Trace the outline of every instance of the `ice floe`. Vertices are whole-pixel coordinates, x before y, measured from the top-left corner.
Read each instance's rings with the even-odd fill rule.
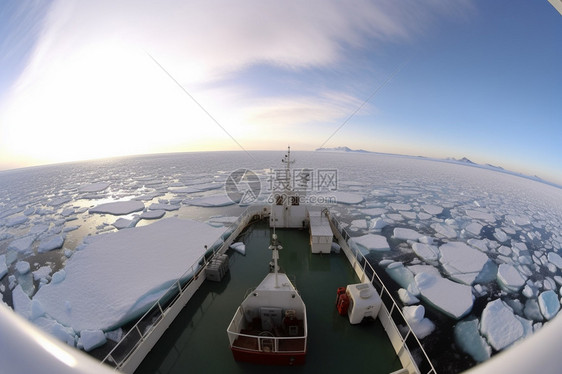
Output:
[[[232,243],[229,247],[233,249],[237,252],[243,255],[246,253],[245,244],[241,242],[235,242],[237,243]]]
[[[380,235],[372,234],[368,234],[361,236],[352,238],[350,241],[352,245],[356,245],[359,249],[365,253],[367,253],[370,251],[375,251],[379,252],[390,251],[389,245],[385,237]]]
[[[423,236],[423,235],[414,230],[408,228],[404,228],[398,227],[399,228],[395,228],[393,232],[393,236],[398,239],[409,240],[417,240]]]
[[[88,352],[94,349],[105,344],[107,340],[105,335],[102,330],[81,330],[80,337],[78,341],[78,347],[84,349],[84,351]]]
[[[415,306],[405,306],[403,309],[403,313],[406,320],[418,338],[422,339],[432,333],[435,328],[435,325],[429,319],[425,317],[425,309],[422,304]]]
[[[425,261],[435,261],[439,259],[439,251],[437,247],[433,245],[422,243],[417,243],[417,242],[412,244],[412,248],[415,253],[421,258]]]
[[[513,265],[509,264],[500,264],[498,268],[497,276],[498,282],[502,287],[511,292],[515,292],[522,288],[524,284],[525,286],[526,279]]]
[[[186,201],[190,205],[202,207],[218,207],[231,205],[236,204],[228,196],[224,195],[215,195],[209,196]]]
[[[503,349],[512,344],[524,336],[525,330],[523,325],[519,319],[515,315],[512,309],[508,306],[500,299],[496,299],[486,305],[482,313],[480,331],[486,337],[488,342],[494,349],[499,350]]]
[[[16,264],[16,270],[17,270],[19,274],[23,275],[27,274],[30,270],[30,266],[29,262],[25,261],[18,261]]]
[[[142,202],[134,200],[130,200],[128,201],[119,201],[101,204],[89,209],[89,213],[111,214],[114,215],[126,215],[135,212],[144,210],[145,206]]]
[[[163,217],[166,213],[166,211],[164,210],[148,210],[150,211],[145,211],[140,214],[140,218],[145,219],[158,219]]]
[[[455,342],[460,346],[462,350],[470,355],[476,362],[482,362],[491,357],[491,349],[486,340],[479,334],[479,321],[476,319],[471,319],[458,322],[455,326],[454,330]]]
[[[110,183],[106,182],[96,182],[89,184],[80,186],[78,189],[79,192],[100,192],[106,189],[110,186]]]
[[[108,234],[99,235],[69,259],[65,268],[66,278],[55,284],[56,272],[53,276],[52,282],[40,288],[33,298],[42,304],[46,312],[60,323],[77,331],[88,330],[110,330],[128,321],[142,313],[167,290],[169,286],[197,261],[205,251],[204,245],[210,245],[219,237],[223,230],[195,221],[170,218],[145,226]],[[71,305],[70,311],[66,305]]]
[[[449,280],[433,273],[427,273],[423,272],[416,275],[414,280],[422,298],[435,307],[444,313],[456,319],[458,319],[469,313],[472,308],[474,299],[470,286],[460,284]]]
[[[38,247],[38,251],[41,252],[45,252],[53,250],[62,247],[65,240],[64,236],[60,235],[53,235],[53,236],[42,239]]]
[[[445,270],[450,277],[464,284],[471,285],[482,270],[488,260],[488,256],[480,251],[469,246],[463,242],[450,242],[439,246],[440,258],[439,260]]]
[[[538,297],[538,304],[541,312],[545,319],[549,320],[556,316],[560,308],[560,304],[558,296],[553,290],[549,290],[541,293]]]

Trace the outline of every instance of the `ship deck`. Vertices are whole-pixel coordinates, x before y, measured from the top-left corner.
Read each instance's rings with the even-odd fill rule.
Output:
[[[308,230],[276,230],[283,248],[280,252],[280,266],[291,278],[306,304],[308,320],[308,336],[306,364],[298,367],[275,367],[275,372],[336,372],[340,370],[347,372],[361,370],[377,373],[390,373],[402,367],[379,320],[366,319],[360,325],[351,325],[346,317],[339,316],[335,307],[336,288],[359,282],[344,254],[311,254]],[[206,281],[195,294],[137,369],[135,373],[165,373],[210,372],[239,373],[263,372],[264,366],[235,361],[230,350],[226,329],[233,315],[249,289],[257,286],[268,272],[271,255],[270,245],[271,232],[267,222],[262,221],[251,225],[240,235],[246,246],[246,256],[233,251],[227,251],[230,258],[230,271],[220,283]]]

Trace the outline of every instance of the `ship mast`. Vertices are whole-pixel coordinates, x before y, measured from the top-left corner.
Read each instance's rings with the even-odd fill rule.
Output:
[[[295,160],[291,160],[290,147],[289,145],[287,153],[282,160],[282,162],[286,164],[286,173],[285,177],[287,182],[286,186],[287,190],[291,190],[288,181],[290,181],[291,175],[290,169],[292,164],[295,163]]]
[[[272,251],[272,256],[274,265],[275,283],[275,288],[279,288],[278,277],[278,268],[279,250],[283,248],[282,247],[278,242],[276,233],[275,232],[272,236],[272,243],[269,247]]]

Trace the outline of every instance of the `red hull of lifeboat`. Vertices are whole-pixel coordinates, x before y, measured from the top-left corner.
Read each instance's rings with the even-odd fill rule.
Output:
[[[306,352],[290,353],[281,353],[250,351],[233,347],[231,348],[235,361],[246,362],[264,365],[277,365],[281,366],[302,365],[305,363],[306,356]]]

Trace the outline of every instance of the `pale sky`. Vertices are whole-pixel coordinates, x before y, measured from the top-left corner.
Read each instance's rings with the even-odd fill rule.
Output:
[[[282,150],[288,145],[297,150],[342,146],[380,152],[437,157],[467,157],[478,163],[489,163],[562,183],[562,71],[562,16],[545,0],[483,1],[456,0],[399,1],[391,0],[365,1],[314,0],[310,1],[56,1],[3,1],[0,6],[0,169],[131,154],[215,150]],[[325,144],[327,139],[360,107],[359,111]],[[213,122],[200,105],[221,125]]]

